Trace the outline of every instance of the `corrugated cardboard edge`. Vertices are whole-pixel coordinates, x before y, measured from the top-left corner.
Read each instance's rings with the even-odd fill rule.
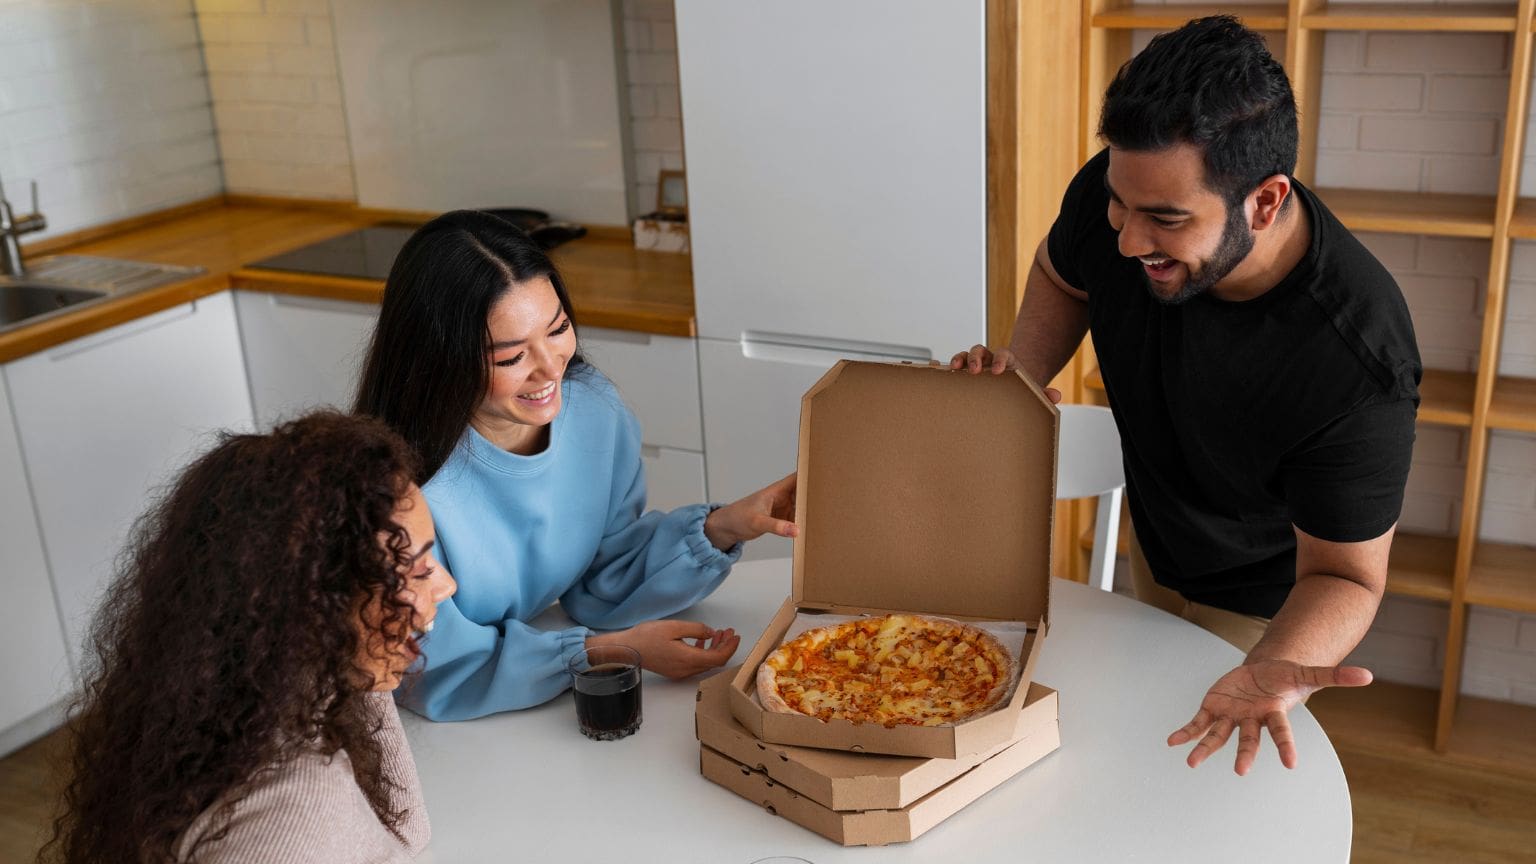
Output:
[[[757,739],[771,743],[906,756],[954,759],[996,748],[1002,744],[1028,736],[1031,724],[1041,720],[1040,713],[1023,710],[1041,645],[1049,628],[1045,622],[1031,631],[1026,643],[1019,685],[1007,705],[985,715],[948,727],[897,726],[890,728],[868,724],[858,725],[842,720],[822,721],[808,716],[776,713],[764,710],[752,697],[756,689],[756,669],[779,644],[798,611],[792,597],[780,608],[732,681],[730,699],[732,713]],[[839,610],[839,612],[881,610]]]
[[[857,812],[835,812],[767,776],[700,744],[700,771],[707,779],[768,810],[844,846],[878,846],[914,840],[955,813],[1060,747],[1058,724],[1053,722],[906,808]]]
[[[846,759],[891,758],[912,759],[911,767],[898,773],[862,774],[851,776],[829,776],[806,760],[818,753],[817,749],[767,743],[757,739],[727,711],[723,716],[703,710],[703,687],[728,672],[723,672],[700,685],[699,706],[695,714],[696,739],[735,761],[762,773],[834,811],[859,811],[903,808],[1018,742],[1012,739],[990,750],[953,760],[917,757],[883,757],[836,753]],[[1057,719],[1059,706],[1057,692],[1040,684],[1031,684],[1024,711],[1030,715],[1028,726],[1032,732]],[[721,682],[727,689],[724,702],[729,705],[729,679]]]

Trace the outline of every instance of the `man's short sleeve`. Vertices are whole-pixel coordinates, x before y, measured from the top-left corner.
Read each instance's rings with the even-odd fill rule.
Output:
[[[1108,163],[1107,148],[1087,162],[1074,177],[1064,194],[1059,213],[1047,237],[1047,250],[1052,266],[1067,285],[1082,291],[1088,291],[1078,261],[1085,239],[1094,228],[1105,222],[1108,199],[1104,178]]]
[[[1283,493],[1289,506],[1292,524],[1307,534],[1329,542],[1360,542],[1381,536],[1399,519],[1415,434],[1416,405],[1411,399],[1366,404],[1345,414],[1288,454],[1282,466]]]

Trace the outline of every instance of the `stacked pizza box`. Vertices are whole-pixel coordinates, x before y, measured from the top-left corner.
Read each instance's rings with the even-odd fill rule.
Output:
[[[801,413],[796,522],[803,528],[794,550],[792,593],[740,666],[701,684],[695,720],[704,776],[774,813],[845,845],[880,845],[911,840],[1059,747],[1057,693],[1031,677],[1049,626],[1049,579],[1058,412],[1041,391],[1017,373],[975,376],[932,367],[841,361],[804,396]],[[969,718],[941,726],[857,724],[765,709],[757,693],[758,668],[786,639],[821,620],[892,613],[913,613],[957,619],[990,631],[1012,633],[1014,686],[1002,705]]]

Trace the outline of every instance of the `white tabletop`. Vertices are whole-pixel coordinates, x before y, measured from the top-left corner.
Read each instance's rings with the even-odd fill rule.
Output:
[[[1241,660],[1238,650],[1193,625],[1137,601],[1053,579],[1050,628],[1035,678],[1059,691],[1062,747],[913,842],[878,848],[843,848],[702,778],[692,718],[697,680],[674,682],[647,673],[643,686],[643,726],[635,736],[616,742],[593,742],[579,735],[570,693],[537,708],[460,723],[433,723],[402,711],[422,780],[433,831],[423,862],[685,862],[745,864],[770,855],[793,855],[816,863],[932,861],[941,856],[968,864],[1045,861],[1188,862],[1345,862],[1349,856],[1352,826],[1348,788],[1333,747],[1305,707],[1290,713],[1301,763],[1294,771],[1283,769],[1269,739],[1247,778],[1232,773],[1233,744],[1194,771],[1183,763],[1188,747],[1167,748],[1165,737],[1190,719],[1209,685]],[[790,591],[790,562],[786,559],[740,563],[718,592],[682,616],[743,634],[742,657]]]

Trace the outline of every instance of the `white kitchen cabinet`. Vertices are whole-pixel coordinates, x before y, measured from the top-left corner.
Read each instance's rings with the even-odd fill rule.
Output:
[[[647,485],[647,510],[669,511],[679,507],[706,501],[704,455],[697,452],[644,444],[642,448],[642,459]]]
[[[694,339],[601,328],[586,327],[580,330],[581,349],[585,357],[614,383],[617,390],[640,422],[643,440],[648,444],[698,452],[703,450],[697,349]]]
[[[227,291],[129,322],[15,361],[6,370],[24,459],[70,652],[79,667],[91,618],[130,527],[161,489],[190,459],[213,443],[215,432],[228,428],[249,432],[253,423],[233,299]]]
[[[705,459],[711,499],[727,503],[757,490],[796,470],[801,396],[843,355],[833,352],[709,340],[699,340],[704,399]],[[792,550],[791,540],[766,536],[747,545],[744,557],[750,559],[788,556]]]
[[[7,658],[0,667],[0,755],[25,741],[10,741],[4,732],[48,708],[64,696],[71,676],[60,617],[54,596],[4,376],[0,374],[0,562],[0,597],[4,598],[5,626],[0,628],[0,657]]]
[[[255,419],[259,429],[268,430],[281,419],[290,419],[324,406],[350,411],[361,369],[379,312],[379,305],[261,292],[234,292]]]

